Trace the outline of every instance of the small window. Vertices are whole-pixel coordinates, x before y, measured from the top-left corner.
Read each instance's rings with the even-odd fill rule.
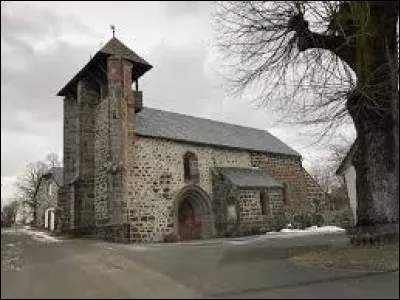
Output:
[[[269,211],[269,205],[266,193],[265,191],[260,191],[260,201],[261,211],[262,215],[267,215]]]
[[[231,204],[230,206],[229,204],[227,208],[228,220],[232,221],[236,221],[238,219],[238,215],[237,211],[236,206],[235,204]]]
[[[282,193],[283,203],[284,205],[288,205],[289,197],[289,187],[287,183],[283,183],[283,188]]]
[[[197,180],[199,179],[198,164],[197,156],[193,153],[191,152],[187,152],[184,156],[183,162],[184,164],[184,180],[186,181]]]
[[[51,183],[49,183],[48,188],[48,195],[51,196],[53,192],[53,187]]]

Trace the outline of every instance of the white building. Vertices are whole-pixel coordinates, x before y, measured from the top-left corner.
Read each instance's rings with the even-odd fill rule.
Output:
[[[353,144],[337,170],[335,174],[343,176],[346,184],[347,192],[348,196],[350,200],[350,206],[352,210],[354,218],[354,222],[357,223],[357,208],[356,185],[356,171],[353,163],[353,159],[356,153],[358,146],[357,139]]]

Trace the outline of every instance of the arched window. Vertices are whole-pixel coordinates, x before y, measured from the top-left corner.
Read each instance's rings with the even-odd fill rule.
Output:
[[[184,156],[184,180],[187,181],[193,181],[191,180],[197,181],[199,178],[198,165],[198,161],[197,157],[194,153],[190,152],[187,152]]]

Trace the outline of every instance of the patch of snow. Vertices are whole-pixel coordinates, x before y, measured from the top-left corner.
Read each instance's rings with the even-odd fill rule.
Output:
[[[25,228],[24,227],[21,231],[30,235],[32,235],[33,239],[38,241],[57,242],[61,242],[61,240],[55,237],[49,235],[45,232],[35,231]]]
[[[229,245],[230,244],[237,245],[247,244],[251,242],[253,240],[247,239],[249,240],[228,240]],[[256,239],[255,237],[254,239]]]
[[[14,233],[16,232],[16,229],[14,228],[9,228],[5,229],[1,229],[1,233],[3,234]]]
[[[303,230],[299,229],[290,229],[286,228],[281,230],[280,232],[287,233],[310,233],[315,232],[324,233],[339,232],[343,232],[346,230],[345,229],[335,226],[324,226],[320,227],[316,226],[312,226]]]
[[[6,246],[11,247],[15,247],[15,245],[11,243],[7,244],[6,245]]]
[[[136,251],[145,251],[149,249],[148,247],[137,245],[135,245],[131,247],[128,247]]]
[[[345,229],[335,226],[324,226],[320,227],[316,226],[312,226],[305,229],[295,229],[285,228],[283,229],[279,232],[268,232],[264,235],[268,236],[283,237],[300,236],[304,236],[316,234],[340,233],[345,232]]]
[[[296,229],[291,229],[285,228],[283,229],[279,232],[284,233],[299,233],[306,232],[306,230]]]

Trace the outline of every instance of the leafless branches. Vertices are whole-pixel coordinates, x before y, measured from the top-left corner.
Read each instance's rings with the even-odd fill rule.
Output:
[[[215,3],[215,21],[216,43],[223,56],[227,73],[226,79],[228,90],[235,96],[250,93],[260,105],[270,108],[281,115],[280,121],[304,124],[323,124],[322,137],[338,128],[344,123],[348,124],[351,120],[347,111],[346,102],[350,94],[356,90],[379,99],[380,95],[369,92],[372,87],[378,94],[376,83],[370,86],[356,84],[357,70],[356,49],[356,41],[368,35],[366,28],[369,21],[369,8],[368,4],[352,5],[345,1],[239,1],[223,1]]]
[[[51,153],[46,156],[46,162],[38,161],[34,163],[29,163],[26,168],[26,172],[22,176],[18,178],[16,183],[17,197],[21,203],[30,206],[34,210],[34,214],[39,204],[37,199],[35,195],[41,179],[44,174],[52,167],[57,166],[61,166],[61,163],[59,159],[57,154]]]

